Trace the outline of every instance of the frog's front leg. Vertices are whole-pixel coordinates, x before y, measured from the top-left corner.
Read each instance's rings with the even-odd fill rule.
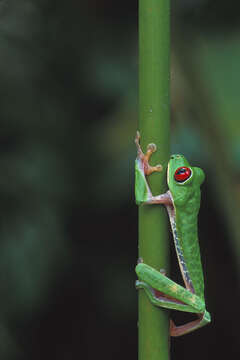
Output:
[[[153,153],[156,152],[157,148],[155,144],[154,143],[148,144],[146,154],[144,154],[141,148],[140,143],[140,133],[137,131],[135,139],[135,143],[137,148],[137,159],[139,162],[139,166],[143,172],[145,178],[145,175],[149,175],[153,173],[154,172],[158,172],[162,171],[162,166],[163,165],[159,164],[155,166],[151,166],[149,163],[149,161]]]
[[[139,279],[136,283],[136,287],[139,289],[144,289],[149,299],[153,305],[166,308],[193,313],[197,314],[199,318],[181,326],[176,326],[171,320],[170,327],[170,336],[179,336],[193,331],[205,325],[210,322],[210,315],[206,310],[204,301],[199,297],[180,285],[176,283],[157,270],[143,263],[139,263],[136,267],[136,272]]]
[[[172,201],[170,196],[168,192],[157,196],[153,196],[149,186],[145,177],[148,176],[155,172],[159,172],[162,171],[162,165],[159,164],[155,166],[150,166],[149,161],[152,155],[157,149],[156,145],[152,143],[147,146],[147,151],[145,155],[141,149],[140,142],[140,134],[138,131],[136,135],[135,141],[137,148],[137,157],[135,163],[135,192],[136,202],[138,205],[143,204],[157,204],[172,205]]]

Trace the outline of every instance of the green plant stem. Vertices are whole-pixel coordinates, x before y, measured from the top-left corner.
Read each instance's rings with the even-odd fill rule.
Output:
[[[154,195],[166,192],[166,168],[169,157],[169,74],[169,45],[170,41],[169,20],[169,0],[139,0],[139,116],[139,126],[142,148],[145,150],[148,143],[154,142],[159,150],[152,157],[152,164],[161,163],[164,167],[164,172],[150,175],[149,182]],[[139,257],[143,258],[144,262],[157,269],[164,268],[169,272],[169,265],[168,222],[166,212],[163,206],[156,206],[144,206],[139,208]],[[165,360],[169,358],[169,323],[168,312],[163,309],[154,307],[149,301],[142,289],[139,293],[139,360]]]

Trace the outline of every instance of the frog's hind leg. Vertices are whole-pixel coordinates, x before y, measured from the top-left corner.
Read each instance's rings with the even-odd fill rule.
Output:
[[[165,307],[165,303],[168,302],[166,298],[167,297],[170,299],[174,300],[172,306],[167,306],[170,308],[182,311],[201,313],[205,312],[205,305],[201,298],[191,292],[187,289],[180,285],[176,283],[161,272],[144,263],[140,262],[137,265],[135,270],[138,276],[139,280],[136,282],[137,288],[142,288],[146,291],[150,301],[154,302],[154,305]],[[162,302],[162,296],[158,297],[158,293],[164,295],[164,305]],[[176,307],[175,305],[182,305]],[[170,300],[170,305],[172,302]]]
[[[199,318],[196,320],[180,326],[176,326],[171,320],[170,327],[170,336],[180,336],[193,331],[205,325],[211,321],[210,314],[205,309],[205,305],[201,298],[200,298],[189,290],[174,282],[172,280],[165,276],[163,272],[159,272],[145,263],[139,262],[136,268],[136,272],[140,280],[136,281],[136,287],[139,289],[144,289],[149,299],[153,305],[185,312],[195,313]]]
[[[152,288],[146,283],[141,281],[137,281],[135,286],[139,289],[144,289],[152,304],[160,307],[182,311],[187,312],[194,313],[198,316],[197,320],[192,321],[180,326],[176,326],[174,322],[170,319],[170,336],[177,337],[192,332],[197,329],[207,324],[211,321],[210,314],[206,311],[203,313],[198,313],[196,309],[192,306],[188,305],[183,302],[165,294]]]
[[[197,310],[193,307],[171,296],[167,295],[160,291],[155,289],[150,286],[145,282],[136,280],[136,288],[139,289],[144,289],[146,294],[153,305],[164,308],[193,313],[198,313],[198,310]]]

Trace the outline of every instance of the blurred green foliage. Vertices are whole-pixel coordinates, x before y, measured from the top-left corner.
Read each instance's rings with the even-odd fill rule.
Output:
[[[4,0],[0,4],[0,167],[0,295],[0,358],[5,360],[97,358],[114,359],[137,359],[137,299],[134,287],[137,250],[137,212],[133,197],[133,173],[135,150],[133,140],[137,126],[137,73],[138,69],[137,46],[137,2],[85,1]],[[240,247],[239,235],[240,201],[239,171],[240,167],[239,83],[240,37],[237,3],[232,1],[186,0],[180,1],[174,0],[172,15],[172,148],[174,152],[182,152],[195,165],[203,167],[207,175],[203,190],[199,232],[206,278],[206,295],[208,307],[213,316],[213,323],[207,328],[172,342],[172,356],[187,359],[238,357],[239,279]],[[173,253],[172,277],[178,277],[178,267]],[[185,314],[174,314],[182,322],[185,318]]]

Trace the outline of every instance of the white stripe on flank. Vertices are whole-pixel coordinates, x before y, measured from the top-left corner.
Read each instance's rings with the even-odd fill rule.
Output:
[[[169,216],[171,226],[173,234],[174,242],[178,259],[179,264],[182,275],[186,288],[192,292],[192,293],[196,293],[195,292],[192,281],[189,274],[186,264],[183,254],[181,246],[179,242],[179,240],[176,226],[175,215],[175,210],[173,206],[166,206]],[[172,199],[172,197],[170,191],[169,192],[169,193]]]

